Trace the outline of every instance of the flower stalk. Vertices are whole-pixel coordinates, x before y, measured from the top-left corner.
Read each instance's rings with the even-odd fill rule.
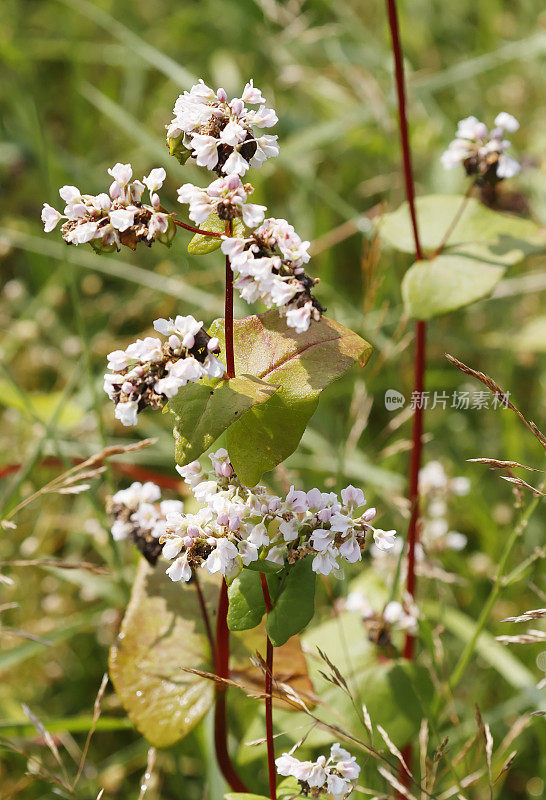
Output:
[[[403,170],[406,195],[409,208],[414,238],[416,260],[423,260],[423,255],[419,235],[415,204],[415,189],[408,129],[402,46],[401,45],[396,0],[386,0],[387,10],[392,43],[395,68],[395,78],[398,102],[399,126],[403,163]],[[413,599],[416,589],[415,560],[415,552],[419,536],[419,492],[418,481],[422,458],[422,441],[424,414],[422,404],[417,403],[414,413],[412,431],[412,451],[409,472],[409,498],[411,513],[407,539],[408,553],[407,588],[409,594]],[[415,331],[416,335],[414,357],[414,392],[423,393],[426,359],[426,322],[419,320],[416,324]],[[405,643],[404,656],[410,660],[414,653],[414,637],[408,632]]]
[[[399,126],[403,165],[404,184],[409,208],[414,239],[416,260],[423,260],[415,204],[415,189],[408,128],[404,74],[403,54],[400,36],[396,0],[386,0],[387,12],[391,36],[395,70],[395,78],[398,104]],[[415,554],[419,536],[419,475],[422,459],[422,439],[424,420],[423,404],[417,403],[414,413],[412,428],[412,447],[409,470],[409,487],[410,519],[407,539],[408,557],[407,580],[406,587],[408,593],[413,600],[416,591]],[[414,372],[414,392],[422,393],[424,389],[426,358],[426,323],[418,319],[415,328]],[[414,656],[415,637],[409,630],[406,634],[403,654],[406,659],[412,660]],[[403,756],[407,764],[411,763],[412,748],[409,743],[403,750]],[[407,775],[403,770],[399,776],[407,786]]]
[[[265,711],[267,748],[269,779],[270,793],[271,800],[276,800],[276,773],[273,730],[272,705],[273,671],[274,648],[268,636],[267,635],[266,656],[265,687]],[[265,573],[260,573],[262,590],[267,613],[271,613],[272,605]]]

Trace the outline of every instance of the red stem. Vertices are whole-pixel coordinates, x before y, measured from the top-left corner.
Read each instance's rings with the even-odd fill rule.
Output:
[[[415,552],[419,534],[419,493],[418,480],[422,457],[423,411],[423,403],[419,402],[424,388],[426,356],[426,322],[417,320],[414,357],[414,392],[420,393],[412,395],[416,400],[412,429],[412,448],[409,472],[409,483],[410,519],[407,538],[408,551],[407,590],[411,597],[415,596],[416,586],[415,563]],[[405,187],[414,237],[416,260],[423,260],[423,255],[419,235],[415,203],[415,190],[407,121],[403,55],[400,37],[396,0],[386,0],[388,18],[391,35],[395,69],[395,77],[398,103],[399,125]],[[408,633],[405,640],[404,657],[411,660],[414,655],[415,638]],[[407,765],[411,765],[412,749],[410,743],[404,749],[404,755]],[[406,787],[408,783],[406,772],[401,770],[399,778]]]
[[[222,773],[233,792],[248,792],[247,788],[236,772],[230,758],[227,745],[227,713],[226,698],[227,686],[217,681],[215,693],[216,697],[214,720],[214,736],[216,757]],[[223,579],[220,591],[217,620],[216,637],[216,654],[215,667],[216,675],[221,678],[229,678],[229,629],[227,625],[227,615],[229,603],[226,583]]]
[[[208,612],[205,600],[196,571],[193,572],[193,580],[196,590],[199,604],[211,652],[212,663],[216,663],[216,649]]]
[[[396,0],[386,0],[388,17],[391,34],[395,67],[395,75],[398,103],[400,137],[403,161],[403,169],[406,194],[409,207],[414,237],[416,258],[421,261],[423,257],[419,236],[415,205],[415,190],[409,140],[404,75],[403,55],[400,39]],[[422,454],[423,408],[421,402],[416,402],[412,431],[412,449],[409,474],[409,497],[411,512],[407,541],[408,545],[408,560],[407,591],[414,598],[416,587],[415,562],[415,550],[418,539],[419,503],[418,480]],[[420,393],[412,396],[419,398],[423,395],[426,354],[426,322],[417,321],[416,328],[414,367],[414,392]],[[413,637],[407,634],[404,652],[405,657],[412,658],[414,647]]]
[[[234,351],[233,332],[233,272],[230,265],[229,257],[226,254],[225,261],[225,339],[226,355],[227,377],[231,378],[235,377]],[[232,236],[232,222],[227,220],[225,231],[226,235]]]
[[[230,759],[227,744],[227,725],[226,686],[217,682],[214,725],[214,738],[217,759],[223,775],[233,791],[238,792],[249,792],[237,774]],[[223,579],[220,591],[217,619],[216,640],[216,656],[215,667],[217,676],[223,678],[229,678],[229,629],[227,623],[227,618],[229,603],[227,585]],[[227,374],[229,378],[235,377],[233,337],[233,275],[227,255],[226,258],[225,317],[225,327]],[[226,234],[231,236],[232,230],[231,220],[226,225]]]
[[[399,126],[403,163],[403,170],[406,194],[409,207],[415,244],[416,258],[420,261],[423,257],[420,242],[415,207],[415,192],[411,153],[409,142],[404,74],[403,53],[400,39],[396,0],[386,0],[388,17],[391,34],[395,67],[395,78],[398,102]]]
[[[265,689],[265,708],[267,748],[269,777],[270,796],[271,800],[276,800],[276,774],[273,729],[272,702],[273,678],[273,667],[274,649],[269,637],[267,637],[266,656]],[[267,613],[271,612],[272,606],[266,577],[264,573],[260,573],[262,589]]]
[[[202,235],[212,237],[221,238],[223,234],[215,232],[208,231],[189,225],[178,220],[174,218],[172,218],[175,225],[191,232]]]

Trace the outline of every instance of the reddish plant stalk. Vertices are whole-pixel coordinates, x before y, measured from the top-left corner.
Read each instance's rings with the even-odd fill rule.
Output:
[[[222,234],[215,232],[203,230],[199,228],[190,225],[173,218],[173,221],[175,225],[189,231],[194,233],[199,234],[210,237],[221,238]]]
[[[227,373],[227,377],[231,378],[235,377],[234,351],[233,334],[233,273],[228,256],[226,254],[225,261],[225,349]],[[232,221],[226,222],[226,235],[232,236]]]
[[[227,745],[227,713],[226,696],[227,686],[217,682],[216,687],[214,726],[214,736],[217,761],[224,777],[234,792],[249,792],[236,772],[230,758]],[[215,672],[219,678],[229,678],[229,659],[230,655],[229,634],[227,619],[229,604],[227,585],[224,579],[221,585],[217,615]],[[233,276],[228,257],[226,257],[225,318],[225,329],[227,372],[228,378],[235,377],[233,337]],[[231,222],[226,222],[226,234],[231,235],[232,231]]]
[[[426,322],[417,320],[415,329],[414,374],[414,397],[416,401],[412,429],[412,448],[409,469],[409,485],[410,519],[407,538],[408,551],[407,590],[411,597],[415,597],[416,587],[415,560],[415,552],[419,536],[419,488],[418,481],[422,458],[422,439],[424,419],[423,403],[420,401],[424,387],[426,356]],[[400,140],[401,144],[405,190],[410,213],[414,239],[416,260],[423,260],[423,254],[420,241],[415,204],[415,189],[407,120],[403,55],[400,37],[396,0],[386,0],[387,12],[392,42],[395,70],[395,77],[398,105]],[[414,658],[415,638],[408,633],[405,640],[404,657],[410,660]],[[409,743],[403,750],[403,755],[407,764],[411,765],[412,747]],[[409,785],[405,771],[401,771],[400,778],[403,785]]]
[[[216,757],[222,773],[228,784],[234,792],[248,792],[247,788],[236,772],[229,755],[227,744],[227,709],[226,700],[227,686],[217,681],[215,692],[214,736]],[[216,650],[215,671],[217,676],[221,678],[229,678],[229,657],[230,653],[229,642],[229,629],[227,625],[227,614],[229,605],[227,583],[223,579],[220,592],[217,618],[216,639]]]
[[[419,402],[424,388],[426,353],[426,322],[417,320],[416,327],[414,366],[414,389],[416,401],[412,430],[412,449],[409,473],[409,497],[411,513],[407,539],[408,553],[407,591],[414,598],[416,589],[415,560],[415,551],[419,533],[419,499],[418,480],[422,457],[423,411],[423,403]],[[403,170],[406,193],[411,219],[414,237],[416,260],[422,260],[423,256],[420,242],[415,205],[415,190],[407,121],[403,58],[399,29],[396,0],[386,0],[388,17],[391,34],[395,68],[395,75],[398,103],[400,137],[403,161]],[[414,651],[414,637],[408,634],[405,641],[404,657],[412,659]]]
[[[273,667],[274,649],[269,637],[267,637],[266,654],[265,693],[265,709],[267,749],[270,793],[271,800],[276,800],[276,774],[273,729],[272,702],[273,676]],[[266,577],[264,573],[260,573],[262,589],[267,613],[271,612],[272,606]]]

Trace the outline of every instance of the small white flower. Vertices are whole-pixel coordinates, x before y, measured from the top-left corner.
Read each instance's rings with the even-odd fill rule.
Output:
[[[217,141],[213,136],[206,134],[193,134],[191,141],[191,145],[196,157],[196,162],[199,166],[203,166],[209,169],[214,169],[218,161],[218,149]]]
[[[216,546],[207,559],[205,563],[205,567],[210,574],[214,574],[218,572],[225,576],[233,569],[238,553],[237,548],[233,543],[226,539],[221,538],[216,541]]]
[[[125,188],[130,181],[133,173],[131,164],[123,164],[118,161],[112,168],[108,169],[108,174],[112,176],[117,184],[122,188]]]
[[[394,530],[385,531],[380,529],[375,529],[373,532],[373,536],[376,547],[380,550],[384,551],[388,551],[392,549],[395,543],[396,537],[396,531]]]
[[[69,185],[65,185],[59,189],[59,194],[61,198],[68,204],[72,204],[81,201],[81,195],[80,191],[77,187]]]
[[[359,488],[350,485],[341,490],[341,495],[344,505],[353,508],[359,508],[365,504],[365,499],[363,491]]]
[[[91,221],[79,225],[70,231],[68,240],[75,244],[84,244],[91,241],[97,237],[98,227],[96,223]]]
[[[332,547],[330,547],[313,558],[312,565],[312,570],[317,573],[327,576],[333,572],[339,571],[339,565],[336,559],[337,553]]]
[[[236,148],[235,148],[226,161],[221,170],[226,174],[233,174],[244,175],[247,171],[249,167],[249,164]]]
[[[303,333],[307,331],[309,327],[311,318],[311,314],[313,307],[311,301],[307,301],[301,308],[291,309],[286,312],[286,320],[288,327],[294,328],[297,333]]]
[[[115,229],[122,232],[131,227],[134,223],[134,217],[136,209],[128,209],[117,209],[110,212],[110,222]]]
[[[267,546],[270,540],[268,535],[267,530],[263,522],[256,524],[252,529],[246,541],[253,543],[257,547]]]
[[[44,202],[43,208],[41,214],[41,219],[44,224],[44,232],[50,232],[55,229],[62,216],[58,211],[48,204]]]
[[[162,186],[166,178],[166,172],[164,168],[156,168],[152,169],[148,176],[143,178],[143,182],[148,189],[151,194],[157,192]]]
[[[456,551],[460,551],[464,549],[467,543],[467,537],[463,534],[459,532],[455,531],[449,531],[446,535],[446,544],[449,549]]]
[[[494,120],[494,124],[498,127],[509,133],[516,132],[520,126],[518,121],[515,117],[510,114],[506,112],[500,112]]]
[[[137,425],[138,403],[137,401],[129,401],[127,402],[122,402],[117,404],[115,408],[115,417],[125,426]]]
[[[253,104],[266,103],[265,99],[259,89],[254,87],[252,78],[245,86],[242,95],[242,99],[244,102],[252,105]]]
[[[120,520],[115,520],[112,525],[111,530],[112,536],[115,541],[119,541],[124,539],[128,537],[132,529],[132,525],[130,523]]]
[[[185,554],[175,560],[171,566],[166,571],[166,573],[173,582],[180,581],[186,582],[190,580],[192,575],[192,571],[187,561],[187,557]]]
[[[521,170],[521,166],[517,160],[512,157],[502,153],[499,157],[497,165],[497,176],[500,178],[510,178],[516,176]]]
[[[232,120],[225,127],[220,134],[220,140],[229,145],[234,147],[244,142],[247,136],[247,130],[234,120]]]

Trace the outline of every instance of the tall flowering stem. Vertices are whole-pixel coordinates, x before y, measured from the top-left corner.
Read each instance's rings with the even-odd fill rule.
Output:
[[[248,791],[236,772],[230,758],[227,746],[227,719],[226,686],[218,683],[216,690],[216,696],[214,730],[215,746],[217,759],[223,774],[231,788],[237,792],[244,792]],[[217,617],[216,642],[216,675],[220,678],[229,678],[229,663],[230,651],[227,618],[229,603],[227,585],[224,579],[221,586]],[[228,379],[235,377],[233,334],[233,275],[228,256],[226,256],[225,309],[225,331],[227,374]],[[232,224],[230,220],[226,225],[226,235],[232,235]]]
[[[276,773],[273,730],[272,705],[273,669],[274,648],[268,636],[267,638],[266,653],[265,692],[265,711],[267,747],[269,778],[270,794],[271,800],[276,800]],[[260,573],[262,589],[267,613],[271,611],[272,606],[266,577],[264,573]]]
[[[225,261],[225,348],[227,371],[227,377],[231,378],[235,377],[234,353],[233,332],[233,273],[230,262],[230,258],[226,254]],[[232,221],[226,221],[226,236],[232,236]]]
[[[391,36],[395,68],[395,76],[398,104],[400,137],[402,153],[404,181],[414,237],[416,260],[422,260],[423,256],[420,241],[415,205],[415,189],[410,148],[406,107],[403,55],[400,37],[396,0],[386,0],[386,5]],[[408,495],[411,513],[407,536],[408,550],[407,589],[409,595],[414,599],[416,591],[415,553],[419,535],[419,474],[422,458],[422,438],[424,419],[424,411],[422,402],[416,402],[412,427],[412,448],[409,469],[409,488]],[[417,320],[415,328],[414,377],[414,397],[421,398],[424,387],[426,356],[426,322]],[[410,660],[414,657],[415,636],[407,631],[404,648],[404,657]],[[402,752],[407,764],[411,762],[412,749],[409,743]],[[407,785],[407,776],[404,770],[400,775],[403,783]]]
[[[216,757],[223,775],[229,785],[234,792],[248,792],[248,789],[237,774],[230,758],[227,745],[227,715],[226,694],[227,686],[217,681],[216,688],[216,695],[214,723],[214,736]],[[215,671],[218,678],[229,678],[229,657],[230,653],[229,642],[229,630],[227,624],[227,616],[229,604],[227,585],[224,579],[221,585],[217,617],[216,638],[216,650]]]
[[[396,0],[386,0],[387,11],[393,50],[399,117],[399,124],[405,187],[410,213],[414,238],[416,260],[423,260],[423,255],[420,242],[415,205],[415,190],[407,121],[403,58],[396,4]],[[407,536],[408,550],[407,591],[414,598],[416,590],[415,553],[419,532],[419,495],[418,478],[422,460],[423,404],[417,401],[413,418],[412,435],[412,448],[409,473],[409,497],[411,513]],[[417,320],[415,329],[414,384],[414,397],[420,398],[424,389],[426,354],[426,322]],[[405,643],[404,657],[412,659],[414,652],[414,636],[408,632]]]

